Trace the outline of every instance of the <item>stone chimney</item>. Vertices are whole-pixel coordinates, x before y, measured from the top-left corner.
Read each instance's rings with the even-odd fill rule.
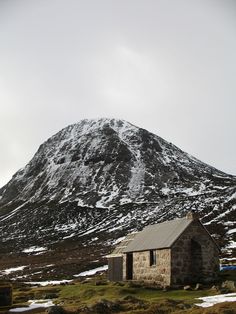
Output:
[[[199,218],[199,214],[195,211],[192,210],[188,212],[186,216],[186,219],[193,220],[198,220]]]

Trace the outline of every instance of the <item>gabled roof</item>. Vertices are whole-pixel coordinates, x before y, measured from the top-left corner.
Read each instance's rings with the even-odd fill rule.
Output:
[[[189,225],[191,224],[193,220],[185,218],[180,218],[182,219],[177,219],[153,225],[150,225],[146,227],[141,231],[135,235],[134,239],[128,243],[127,247],[123,249],[123,253],[148,250],[157,249],[168,248],[172,246],[172,245]]]

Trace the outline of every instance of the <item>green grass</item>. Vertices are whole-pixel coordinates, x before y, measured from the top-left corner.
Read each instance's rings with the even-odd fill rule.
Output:
[[[146,300],[158,300],[166,298],[176,300],[195,300],[196,298],[211,295],[213,294],[212,291],[206,290],[192,291],[178,290],[174,290],[165,292],[161,291],[147,291],[147,289],[141,289],[138,293],[139,297],[140,297]]]
[[[14,305],[20,306],[26,303],[28,299],[43,299],[50,295],[57,295],[53,303],[62,305],[70,314],[77,313],[79,308],[86,306],[92,306],[103,300],[111,301],[121,307],[122,311],[116,313],[128,314],[135,313],[139,314],[154,313],[177,313],[175,314],[184,313],[209,313],[204,310],[194,307],[194,303],[200,302],[197,298],[216,294],[218,293],[209,287],[202,290],[194,291],[196,290],[186,291],[182,289],[165,291],[152,287],[141,284],[129,283],[110,283],[106,282],[105,277],[98,277],[85,283],[75,282],[72,284],[47,287],[39,287],[35,288],[22,286],[15,286],[14,290]],[[227,271],[222,274],[222,280],[233,280],[235,277],[235,272]],[[236,313],[231,310],[224,312],[224,305],[217,305],[219,310],[211,313]]]
[[[172,290],[164,292],[163,290],[149,289],[142,287],[129,287],[128,285],[122,286],[118,286],[110,283],[104,286],[98,286],[88,283],[86,284],[80,284],[64,286],[61,289],[59,299],[65,303],[72,303],[93,304],[101,299],[105,299],[113,301],[126,297],[130,295],[142,300],[150,302],[155,302],[161,300],[167,299],[188,301],[188,302],[192,303],[196,302],[196,298],[214,294],[211,290],[188,291],[182,290]]]
[[[144,287],[129,287],[129,283],[121,286],[110,283],[104,286],[97,286],[91,283],[73,285],[62,286],[59,298],[59,302],[63,302],[66,309],[72,312],[76,312],[78,308],[82,306],[95,304],[101,300],[108,300],[123,306],[123,311],[117,313],[132,314],[157,314],[155,313],[166,314],[172,313],[181,314],[199,314],[203,313],[210,314],[216,313],[223,314],[231,314],[236,313],[235,304],[217,305],[213,308],[217,309],[211,313],[212,308],[206,309],[194,307],[194,304],[202,302],[196,298],[217,294],[210,289],[206,289],[197,291],[174,290],[166,291],[152,289],[148,289]]]

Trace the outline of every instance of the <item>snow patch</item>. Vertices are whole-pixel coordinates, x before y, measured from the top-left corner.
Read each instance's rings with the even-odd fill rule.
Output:
[[[236,242],[234,241],[230,241],[228,246],[226,247],[229,249],[231,249],[236,248]]]
[[[59,284],[72,282],[72,280],[54,280],[50,281],[39,281],[29,282],[25,282],[25,284],[34,285],[44,286],[51,285],[59,285]]]
[[[167,187],[165,187],[161,189],[161,191],[164,195],[168,195],[171,191],[171,189]]]
[[[131,203],[131,199],[130,198],[122,197],[124,198],[120,199],[120,205],[122,205],[126,204]]]
[[[229,257],[225,257],[221,259],[223,262],[226,261],[236,261],[236,257],[231,257],[233,258]]]
[[[226,233],[229,234],[236,233],[236,228],[230,230]]]
[[[76,233],[73,233],[67,236],[63,237],[63,241],[65,239],[71,238],[76,235],[74,234]]]
[[[57,231],[61,231],[74,230],[77,228],[78,224],[79,223],[70,223],[72,224],[57,225],[56,225],[54,229]]]
[[[228,294],[224,294],[212,296],[197,298],[203,301],[203,303],[194,304],[200,307],[210,307],[216,304],[224,302],[232,302],[236,301],[236,293],[230,293]]]
[[[96,274],[98,272],[102,271],[106,271],[108,269],[108,265],[106,265],[93,269],[83,272],[80,273],[76,275],[74,275],[74,277],[78,277],[89,276]]]
[[[21,252],[26,253],[34,253],[47,251],[47,248],[43,247],[31,246],[33,247],[30,247],[26,249],[25,249]]]
[[[38,308],[42,308],[42,307],[46,308],[47,307],[54,306],[54,304],[52,300],[28,300],[29,306],[25,307],[21,307],[10,309],[9,312],[23,312]]]
[[[20,271],[27,267],[28,266],[17,266],[19,267],[14,267],[6,269],[1,271],[1,273],[6,275],[10,274],[14,272]]]

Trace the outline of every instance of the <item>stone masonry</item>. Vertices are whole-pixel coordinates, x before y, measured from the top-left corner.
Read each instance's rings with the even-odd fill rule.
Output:
[[[136,252],[133,253],[133,280],[142,281],[147,281],[163,285],[164,286],[170,285],[171,271],[171,249],[162,249],[160,250],[156,250],[157,254],[157,264],[150,266],[150,251]],[[126,278],[126,256],[124,256],[123,263],[123,269],[124,281]]]
[[[150,281],[162,284],[163,285],[170,285],[171,263],[171,249],[163,249],[159,250],[156,250],[157,254],[157,264],[150,266],[150,251],[141,252],[137,252],[133,253],[133,257],[134,261],[133,266],[133,273],[134,271],[133,280],[139,280]]]
[[[219,269],[219,251],[217,247],[208,233],[198,220],[194,220],[176,241],[173,245],[171,249],[171,283],[175,284],[182,283],[198,281],[199,282],[209,282],[215,280]],[[195,254],[193,249],[194,244],[197,248]]]

